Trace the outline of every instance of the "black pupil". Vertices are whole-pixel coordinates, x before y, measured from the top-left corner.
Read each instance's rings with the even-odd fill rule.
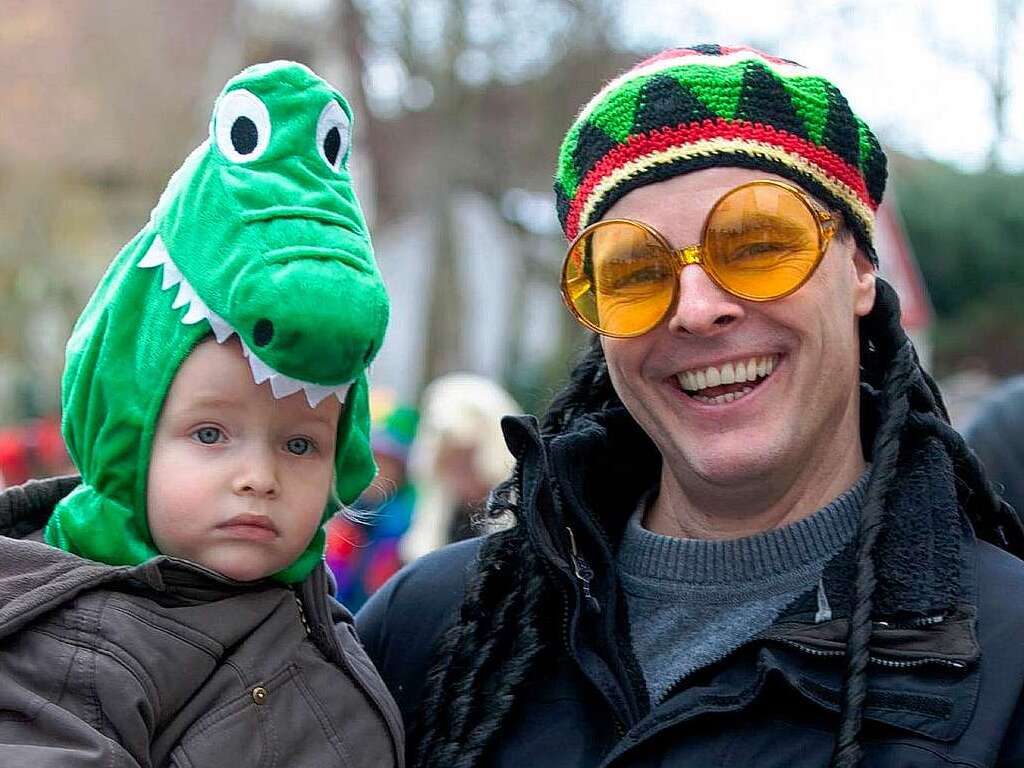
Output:
[[[244,155],[250,154],[255,150],[258,140],[258,130],[253,120],[245,116],[239,116],[233,123],[231,129],[231,137],[232,145],[239,154]]]
[[[324,153],[330,165],[335,165],[339,153],[341,142],[340,130],[336,127],[332,127],[327,133],[324,139]]]

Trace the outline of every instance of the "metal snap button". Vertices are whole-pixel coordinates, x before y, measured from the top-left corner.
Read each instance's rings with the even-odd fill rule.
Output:
[[[255,686],[251,692],[251,696],[255,704],[260,705],[264,704],[267,700],[269,694],[266,688],[262,686]]]

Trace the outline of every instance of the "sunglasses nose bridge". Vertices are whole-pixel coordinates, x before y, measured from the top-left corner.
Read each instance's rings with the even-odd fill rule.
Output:
[[[704,261],[702,248],[700,244],[696,244],[672,251],[673,255],[681,268],[694,264],[702,265]]]

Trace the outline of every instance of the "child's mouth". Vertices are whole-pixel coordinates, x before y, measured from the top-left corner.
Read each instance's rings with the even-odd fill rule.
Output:
[[[270,518],[263,515],[244,514],[237,516],[218,526],[218,529],[222,530],[235,537],[259,541],[268,541],[278,537],[278,532]]]

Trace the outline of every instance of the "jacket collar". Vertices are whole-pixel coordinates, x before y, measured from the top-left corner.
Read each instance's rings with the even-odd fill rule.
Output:
[[[575,577],[574,553],[599,571],[613,569],[615,549],[639,498],[656,484],[662,461],[653,444],[621,405],[579,420],[572,431],[551,437],[542,436],[533,417],[507,417],[503,423],[510,448],[521,461],[524,494],[550,495],[550,502],[522,504],[523,522],[555,567]],[[875,594],[876,618],[890,623],[920,621],[954,612],[961,602],[973,603],[971,558],[964,556],[973,543],[973,533],[958,505],[952,461],[936,438],[907,438],[892,489],[886,503],[884,524],[876,546],[877,585]],[[824,575],[825,589],[835,617],[849,616],[855,573],[855,547],[852,543],[829,564]],[[793,606],[788,614],[798,618],[817,609],[813,594]]]

